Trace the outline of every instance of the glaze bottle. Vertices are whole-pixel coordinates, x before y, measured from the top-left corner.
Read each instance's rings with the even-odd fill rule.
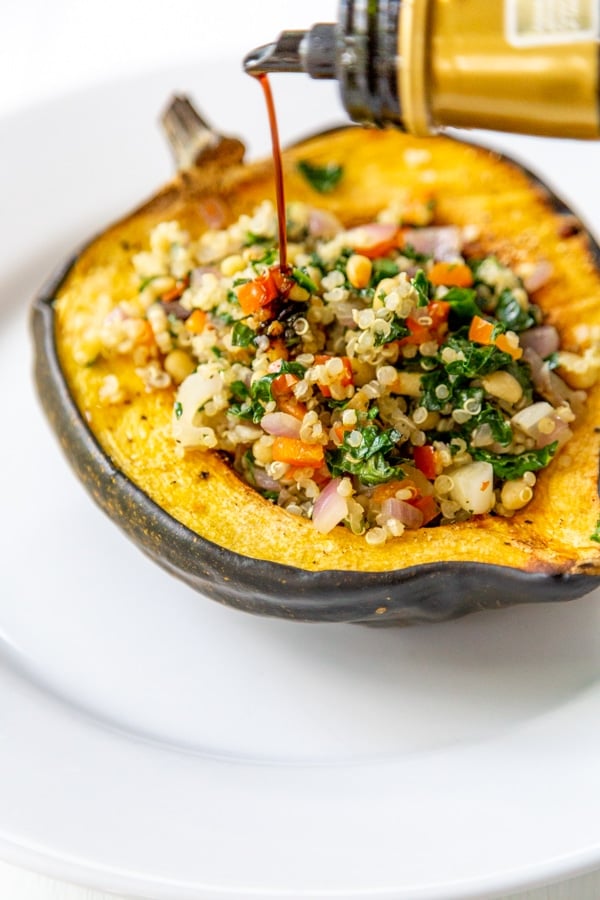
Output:
[[[286,31],[274,42],[252,51],[243,62],[246,70],[252,74],[276,72],[305,72],[314,78],[335,78],[339,83],[343,103],[351,119],[362,124],[395,125],[417,135],[427,135],[449,126],[572,138],[600,138],[599,89],[599,0],[340,0],[338,23],[317,24],[307,31]]]

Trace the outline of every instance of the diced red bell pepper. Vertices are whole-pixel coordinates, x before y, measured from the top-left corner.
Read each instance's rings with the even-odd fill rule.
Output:
[[[427,306],[419,307],[407,317],[406,324],[410,331],[410,335],[400,339],[399,346],[414,344],[418,345],[432,341],[441,343],[447,331],[450,308],[450,304],[444,301],[437,300],[430,302]],[[431,319],[431,324],[422,324],[419,320],[426,317]]]
[[[416,467],[425,475],[425,477],[432,481],[436,478],[437,472],[437,455],[433,446],[427,444],[422,446],[417,446],[413,448],[413,456]]]

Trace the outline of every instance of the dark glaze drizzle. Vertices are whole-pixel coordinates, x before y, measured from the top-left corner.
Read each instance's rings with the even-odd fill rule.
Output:
[[[288,271],[287,256],[286,215],[282,160],[276,113],[270,85],[267,74],[261,73],[256,76],[262,88],[266,104],[271,136],[278,224],[278,229],[280,268],[283,275]]]

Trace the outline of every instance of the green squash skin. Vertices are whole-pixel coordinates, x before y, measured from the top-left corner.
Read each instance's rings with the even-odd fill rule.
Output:
[[[445,561],[383,572],[337,571],[309,571],[273,562],[248,558],[222,547],[194,533],[163,510],[117,468],[101,448],[73,400],[59,363],[55,337],[53,301],[79,254],[59,268],[40,291],[32,306],[31,323],[35,351],[34,374],[40,402],[67,458],[94,501],[150,559],[206,597],[246,612],[304,622],[342,622],[384,626],[441,622],[482,610],[499,609],[517,605],[574,600],[593,591],[600,583],[592,574],[545,574],[485,563]],[[519,165],[532,181],[542,188],[555,211],[566,216],[573,212],[534,175]],[[586,231],[593,260],[600,269],[600,248]]]

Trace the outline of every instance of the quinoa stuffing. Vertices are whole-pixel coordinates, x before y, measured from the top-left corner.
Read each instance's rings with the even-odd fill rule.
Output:
[[[518,274],[492,256],[474,257],[468,253],[473,229],[434,225],[432,203],[411,204],[411,225],[399,204],[382,211],[377,220],[346,230],[331,213],[294,202],[287,207],[288,267],[278,266],[276,211],[269,201],[228,227],[194,237],[173,221],[160,223],[150,234],[149,249],[133,257],[138,297],[118,303],[105,316],[97,335],[102,355],[129,354],[147,391],[175,390],[172,429],[175,455],[198,449],[224,451],[241,478],[288,513],[310,519],[321,533],[342,525],[376,545],[401,536],[404,530],[451,523],[486,513],[510,517],[532,499],[538,470],[545,468],[571,435],[570,426],[600,372],[598,353],[588,358],[560,351],[558,335],[529,297],[552,275],[541,264]],[[118,402],[121,392],[116,376],[107,376],[102,402]]]

